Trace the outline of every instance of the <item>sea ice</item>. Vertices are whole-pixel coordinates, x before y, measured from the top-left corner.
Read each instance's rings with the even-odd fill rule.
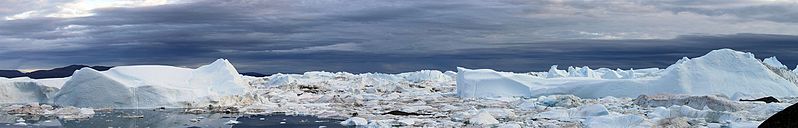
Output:
[[[483,125],[489,125],[501,123],[493,117],[490,113],[483,111],[484,112],[480,112],[476,115],[468,120],[468,122],[472,124]]]
[[[653,96],[646,95],[642,95],[635,99],[635,104],[644,107],[657,107],[662,106],[666,107],[676,105],[684,105],[689,106],[695,108],[702,108],[707,107],[713,110],[724,111],[736,111],[744,109],[742,106],[735,102],[727,100],[729,98],[724,98],[712,95],[704,96],[698,96],[676,95],[651,95]]]
[[[366,125],[368,124],[368,120],[365,119],[360,117],[352,117],[340,123],[341,124],[347,126],[361,126]]]

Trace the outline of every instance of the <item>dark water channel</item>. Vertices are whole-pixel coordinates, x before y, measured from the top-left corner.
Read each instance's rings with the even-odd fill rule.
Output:
[[[252,128],[275,127],[296,127],[317,128],[324,127],[331,128],[344,127],[339,124],[340,120],[319,118],[314,116],[275,114],[265,115],[248,115],[219,113],[193,114],[183,113],[183,109],[154,110],[134,109],[118,109],[107,112],[97,112],[92,118],[75,120],[60,119],[56,117],[32,116],[25,116],[21,117],[10,115],[4,113],[0,114],[0,128],[149,128],[186,128],[190,127],[195,128]],[[16,125],[18,118],[23,118],[26,125]],[[240,122],[237,124],[230,124],[231,119]],[[143,116],[143,118],[131,118],[131,116]]]

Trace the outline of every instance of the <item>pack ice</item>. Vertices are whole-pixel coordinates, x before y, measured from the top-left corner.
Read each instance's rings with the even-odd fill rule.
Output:
[[[242,77],[227,60],[221,59],[213,63],[196,69],[151,65],[115,67],[107,71],[97,71],[86,68],[75,72],[72,77],[47,79],[16,78],[12,79],[0,78],[0,103],[19,103],[38,102],[47,104],[14,105],[3,108],[6,112],[25,113],[65,113],[79,117],[90,113],[84,113],[73,107],[65,107],[63,111],[51,107],[49,103],[68,106],[102,108],[107,107],[120,108],[185,107],[190,112],[208,112],[214,110],[207,104],[238,107],[238,112],[249,114],[265,114],[276,112],[291,114],[304,114],[345,120],[340,124],[373,127],[610,127],[754,127],[775,113],[798,101],[794,96],[797,91],[794,82],[797,70],[790,70],[774,57],[761,60],[754,58],[753,54],[723,49],[713,51],[704,56],[691,59],[685,58],[664,69],[653,68],[624,70],[603,68],[595,69],[588,67],[567,67],[564,71],[555,66],[546,72],[513,73],[481,69],[475,70],[460,68],[458,72],[426,70],[398,74],[329,72],[316,71],[299,74],[276,74],[265,77]],[[754,99],[769,95],[777,97],[783,103],[747,102],[738,99]],[[149,120],[158,118],[144,117]]]
[[[568,71],[558,70],[555,65],[547,72],[518,73],[500,72],[488,69],[473,69],[458,68],[457,79],[457,94],[461,97],[503,97],[510,96],[533,97],[557,94],[571,94],[585,98],[597,98],[609,96],[620,97],[636,97],[640,95],[669,94],[704,95],[710,95],[721,94],[727,96],[738,94],[764,94],[781,97],[798,95],[798,78],[795,72],[788,69],[774,57],[769,58],[762,61],[758,59],[751,53],[747,53],[726,49],[714,50],[703,56],[691,59],[685,57],[665,69],[621,70],[612,70],[604,68],[593,70],[588,67],[575,68],[570,66]]]
[[[238,74],[235,68],[225,59],[219,59],[212,63],[195,69],[167,66],[148,65],[136,66],[125,66],[115,67],[107,71],[100,72],[89,68],[84,68],[76,71],[70,79],[66,81],[61,89],[53,98],[53,102],[58,105],[63,105],[81,107],[103,107],[124,108],[147,107],[158,107],[162,106],[173,107],[187,107],[186,105],[209,102],[216,97],[228,96],[232,95],[243,94],[248,86],[247,82],[243,80],[242,76]]]

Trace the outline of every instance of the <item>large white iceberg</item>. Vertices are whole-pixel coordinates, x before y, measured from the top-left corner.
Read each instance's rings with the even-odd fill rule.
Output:
[[[167,66],[146,65],[140,66],[125,66],[115,67],[107,71],[100,72],[90,68],[84,68],[77,71],[72,76],[63,86],[53,99],[55,104],[82,107],[110,107],[121,108],[154,107],[164,106],[171,107],[186,107],[180,105],[189,105],[192,103],[206,103],[215,97],[228,96],[242,94],[247,90],[248,84],[230,63],[224,59],[220,59],[210,64],[195,69]]]
[[[755,58],[753,54],[735,51],[730,49],[714,50],[703,56],[691,59],[683,58],[676,63],[663,70],[649,69],[643,74],[638,74],[636,70],[620,71],[614,71],[619,75],[606,75],[607,70],[600,70],[606,74],[583,68],[574,68],[568,71],[570,77],[548,78],[553,76],[557,77],[563,75],[562,71],[557,71],[555,66],[542,76],[528,73],[523,74],[506,72],[499,72],[487,69],[474,70],[462,68],[458,68],[457,87],[457,94],[461,97],[482,97],[515,96],[532,97],[557,94],[571,94],[585,98],[596,98],[608,96],[621,97],[636,97],[640,95],[665,94],[709,95],[720,94],[730,96],[736,93],[755,94],[763,93],[775,96],[798,96],[798,88],[795,83],[791,82],[789,75],[778,74],[761,61]],[[767,63],[774,64],[779,61],[770,58]],[[635,77],[628,79],[617,79],[616,76],[627,77]],[[605,78],[596,76],[606,76],[612,78]]]
[[[16,79],[11,79],[0,77],[0,103],[18,103],[41,102],[49,102],[49,96],[58,90],[55,88],[45,86],[38,83],[34,80],[26,79],[28,80]]]

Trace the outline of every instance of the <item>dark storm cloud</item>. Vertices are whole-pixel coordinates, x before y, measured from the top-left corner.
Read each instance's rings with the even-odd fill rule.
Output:
[[[368,53],[353,51],[328,51],[309,53],[231,53],[219,52],[206,47],[194,47],[169,43],[158,46],[135,45],[127,47],[103,47],[91,48],[92,52],[67,52],[23,53],[30,59],[43,59],[47,62],[71,64],[100,63],[125,65],[130,64],[157,64],[180,65],[195,67],[199,64],[210,63],[214,58],[224,57],[229,58],[241,71],[254,71],[268,73],[297,73],[320,70],[331,71],[366,72],[386,72],[393,73],[425,69],[452,70],[459,65],[470,68],[491,68],[499,70],[520,72],[533,71],[545,71],[550,65],[571,66],[582,66],[620,68],[626,69],[631,68],[666,67],[682,57],[696,57],[704,54],[713,49],[728,48],[755,53],[759,59],[771,56],[778,56],[781,61],[791,67],[798,63],[798,47],[793,46],[798,42],[798,36],[747,34],[738,34],[720,36],[684,36],[676,39],[660,40],[577,40],[514,44],[507,44],[499,48],[478,48],[446,53],[423,53],[419,54],[407,53],[396,54],[386,53]],[[1,56],[6,58],[11,56]]]
[[[662,6],[648,7],[647,3],[618,1],[610,2],[571,1],[567,2],[502,0],[498,1],[383,1],[357,0],[344,2],[319,0],[287,0],[251,1],[241,0],[221,1],[209,0],[151,6],[99,8],[92,10],[93,15],[77,17],[49,17],[43,14],[56,12],[46,4],[31,9],[38,15],[8,20],[0,20],[0,59],[0,68],[15,69],[49,68],[72,64],[105,65],[160,64],[193,67],[212,62],[216,58],[229,58],[240,70],[268,73],[284,72],[293,73],[316,70],[360,72],[388,72],[392,73],[425,69],[452,70],[458,66],[473,68],[490,68],[508,71],[526,71],[545,70],[552,64],[599,67],[626,68],[665,67],[683,56],[694,57],[720,47],[755,52],[760,58],[775,55],[789,66],[798,63],[795,46],[798,27],[788,22],[770,23],[771,19],[754,17],[757,13],[738,13],[740,18],[752,18],[742,22],[737,19],[725,19],[726,15],[710,13],[691,5],[704,5],[708,3],[688,3],[677,1],[668,5],[685,5],[685,9]],[[23,12],[0,10],[1,17]],[[735,33],[767,33],[763,34],[739,34]]]
[[[448,53],[428,54],[364,54],[349,52],[330,52],[319,54],[298,54],[287,56],[257,56],[253,63],[259,66],[269,67],[274,70],[285,70],[280,72],[299,72],[315,70],[363,72],[401,72],[425,69],[452,70],[457,66],[462,66],[470,68],[489,68],[507,71],[525,72],[530,71],[546,71],[551,65],[570,66],[581,66],[619,68],[627,69],[632,68],[644,68],[655,67],[664,68],[675,62],[682,57],[697,57],[703,55],[712,50],[723,48],[730,48],[742,51],[753,52],[759,58],[777,56],[785,64],[793,68],[798,62],[798,47],[795,46],[798,41],[798,36],[750,34],[736,34],[734,35],[710,36],[683,36],[675,39],[657,40],[576,40],[535,43],[510,44],[497,48],[480,48]],[[304,66],[285,66],[299,64]]]
[[[0,21],[0,38],[5,37],[7,41],[0,40],[4,44],[14,44],[23,41],[32,41],[36,43],[30,46],[39,49],[52,50],[46,47],[68,44],[78,48],[128,45],[154,45],[163,44],[213,48],[219,50],[252,51],[281,50],[349,43],[370,46],[379,46],[388,50],[400,51],[406,49],[414,49],[419,47],[396,47],[405,44],[429,45],[449,39],[459,38],[446,35],[455,32],[464,36],[484,34],[488,30],[498,30],[504,27],[480,23],[478,18],[470,18],[459,13],[445,14],[438,12],[447,9],[466,10],[474,6],[468,5],[455,6],[445,2],[414,6],[377,5],[364,7],[346,7],[341,10],[332,9],[310,5],[294,7],[289,3],[276,2],[261,8],[256,5],[270,2],[257,3],[252,5],[238,1],[221,2],[217,1],[200,1],[202,2],[131,8],[107,8],[94,10],[95,15],[91,16],[65,19],[61,18],[37,17],[26,19]],[[9,50],[15,50],[14,45],[7,45]],[[439,36],[422,37],[428,35],[443,35]],[[403,4],[416,4],[409,2]],[[247,47],[234,47],[243,45]],[[268,13],[278,11],[280,13]]]
[[[798,63],[798,59],[796,43],[798,43],[798,36],[751,34],[736,34],[732,35],[698,36],[683,36],[673,39],[635,40],[579,40],[548,42],[535,45],[523,44],[509,48],[498,49],[481,49],[488,54],[463,55],[472,57],[476,56],[481,59],[500,58],[507,58],[524,60],[528,65],[514,65],[498,66],[487,64],[474,66],[481,68],[497,67],[512,71],[542,71],[547,69],[549,65],[603,67],[628,69],[629,68],[640,68],[655,67],[664,68],[675,62],[682,57],[697,57],[703,55],[712,50],[723,48],[727,48],[754,53],[760,59],[765,57],[776,56],[785,64],[792,68]]]
[[[794,23],[798,21],[798,1],[781,1],[777,3],[770,1],[744,0],[705,0],[701,1],[693,0],[674,0],[664,1],[654,0],[652,1],[645,1],[645,3],[662,9],[669,10],[675,13],[686,12],[696,13],[705,15],[716,16],[731,15],[744,18],[740,20],[755,19],[779,22],[790,22]],[[706,6],[708,5],[715,5],[713,6]]]

